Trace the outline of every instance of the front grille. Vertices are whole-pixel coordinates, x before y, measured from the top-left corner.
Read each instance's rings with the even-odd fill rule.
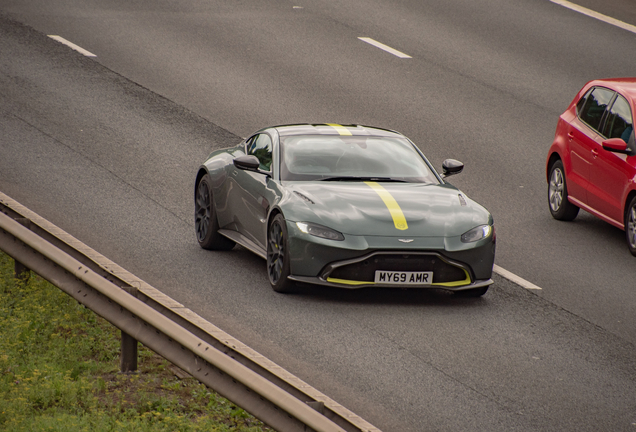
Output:
[[[460,281],[466,279],[466,274],[462,268],[442,260],[439,255],[433,254],[375,254],[361,261],[336,267],[327,276],[330,278],[364,282],[374,282],[375,270],[390,271],[433,271],[433,283],[442,283]]]

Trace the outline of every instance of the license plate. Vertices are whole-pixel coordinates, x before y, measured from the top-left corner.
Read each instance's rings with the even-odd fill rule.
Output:
[[[407,285],[427,285],[432,284],[433,278],[433,272],[403,272],[385,271],[377,270],[375,273],[375,283]]]

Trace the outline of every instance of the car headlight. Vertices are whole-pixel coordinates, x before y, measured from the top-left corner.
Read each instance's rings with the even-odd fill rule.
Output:
[[[482,225],[472,229],[461,235],[461,241],[465,243],[475,242],[484,239],[488,237],[492,234],[494,228],[490,225]]]
[[[296,224],[301,231],[314,236],[331,240],[341,241],[344,240],[344,235],[339,232],[323,226],[317,224],[306,222],[296,222]]]

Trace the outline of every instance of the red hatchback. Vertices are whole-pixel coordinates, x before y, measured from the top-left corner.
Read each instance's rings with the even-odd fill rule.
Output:
[[[558,120],[554,141],[548,153],[547,162],[548,198],[550,211],[553,217],[560,220],[573,220],[581,208],[626,232],[627,242],[631,253],[636,257],[636,148],[633,127],[633,114],[636,109],[636,78],[619,78],[590,81],[583,87]]]

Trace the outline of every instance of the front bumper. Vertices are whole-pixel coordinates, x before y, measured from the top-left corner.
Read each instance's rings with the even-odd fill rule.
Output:
[[[454,291],[460,291],[488,286],[493,283],[492,279],[474,279],[471,268],[465,264],[451,260],[435,252],[393,251],[375,251],[359,257],[330,263],[320,273],[317,277],[290,275],[290,279],[295,281],[327,286],[350,289],[355,289],[373,287],[398,288],[441,288]],[[409,271],[432,271],[434,275],[431,283],[411,284],[391,284],[374,282],[374,275],[376,270]]]
[[[300,232],[293,222],[288,224],[291,265],[291,280],[326,286],[352,289],[370,287],[409,288],[441,288],[456,291],[484,287],[493,283],[491,278],[495,254],[495,243],[494,236],[472,243],[462,243],[459,238],[429,237],[414,237],[410,243],[403,243],[396,237],[361,236],[346,236],[345,241],[337,241],[322,239]],[[405,285],[387,284],[374,282],[375,270],[388,271],[406,271],[433,272],[433,280],[431,284]]]

